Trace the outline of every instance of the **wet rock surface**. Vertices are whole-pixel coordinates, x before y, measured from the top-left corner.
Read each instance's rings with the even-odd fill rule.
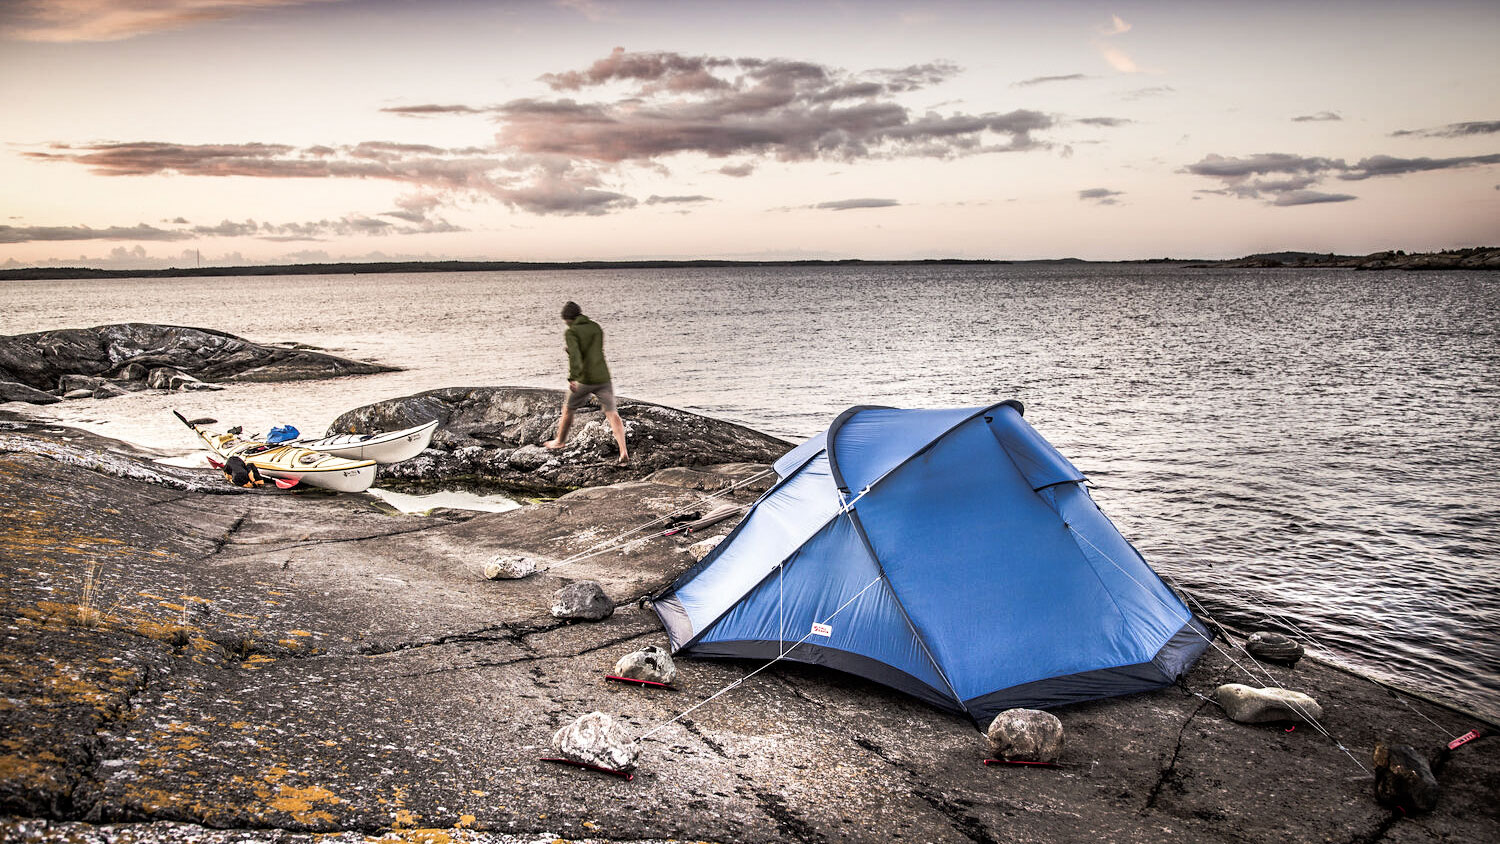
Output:
[[[552,452],[539,445],[554,436],[564,394],[561,390],[518,387],[443,388],[361,407],[337,417],[327,433],[368,433],[406,429],[435,418],[441,421],[429,448],[411,460],[382,468],[382,477],[413,481],[478,480],[536,494],[551,494],[644,477],[662,469],[732,463],[769,463],[791,448],[789,443],[734,424],[651,403],[621,397],[617,406],[625,428],[632,461],[624,466],[616,466],[617,448],[602,412],[592,403],[576,413],[566,448]]]
[[[19,392],[7,382],[30,388],[52,399],[87,388],[93,398],[107,398],[145,389],[197,390],[218,389],[213,382],[260,381],[290,381],[395,371],[392,367],[346,359],[310,349],[257,344],[221,331],[140,323],[124,323],[77,329],[64,329],[0,337],[0,400],[47,403],[47,399]]]
[[[985,737],[973,724],[886,688],[815,666],[780,662],[686,716],[683,712],[761,666],[759,662],[679,660],[675,693],[604,680],[620,656],[666,642],[655,616],[638,604],[692,564],[688,538],[634,534],[598,554],[518,580],[478,580],[471,565],[508,553],[562,561],[676,510],[713,507],[707,494],[747,475],[745,466],[675,470],[464,520],[388,514],[370,496],[267,490],[213,494],[211,472],[179,469],[194,486],[173,486],[135,450],[57,427],[10,424],[0,434],[31,445],[0,450],[0,816],[0,840],[357,842],[380,836],[409,841],[878,841],[1345,842],[1488,841],[1500,839],[1500,744],[1486,737],[1456,750],[1439,775],[1445,796],[1432,813],[1403,817],[1375,801],[1369,755],[1341,751],[1382,741],[1425,747],[1482,724],[1438,704],[1409,700],[1437,729],[1375,685],[1309,657],[1297,666],[1295,686],[1331,703],[1319,731],[1236,724],[1201,696],[1244,676],[1213,649],[1176,687],[1053,710],[1068,734],[1058,769],[984,768]],[[542,762],[558,729],[593,711],[609,715],[640,740],[635,781]],[[619,609],[598,623],[566,623],[550,616],[552,593],[575,580],[596,580]]]

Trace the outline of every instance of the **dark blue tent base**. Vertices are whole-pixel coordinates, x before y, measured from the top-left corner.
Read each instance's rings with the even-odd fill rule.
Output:
[[[953,697],[879,661],[858,654],[803,642],[782,659],[835,669],[891,687],[945,711],[966,715],[983,729],[1002,711],[1015,708],[1043,709],[1156,689],[1175,682],[1211,644],[1211,632],[1196,617],[1176,633],[1150,662],[1078,673],[1010,687],[958,704]],[[791,642],[736,641],[717,643],[697,643],[680,651],[681,656],[774,660]]]

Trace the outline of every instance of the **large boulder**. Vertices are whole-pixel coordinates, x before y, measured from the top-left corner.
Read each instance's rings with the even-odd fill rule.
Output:
[[[527,492],[547,495],[645,477],[660,469],[735,463],[763,464],[772,462],[791,448],[789,443],[744,427],[644,401],[620,398],[618,408],[626,429],[632,461],[624,467],[615,465],[616,446],[602,411],[591,405],[577,412],[567,447],[555,452],[539,446],[554,435],[564,394],[561,390],[521,387],[452,387],[384,401],[348,411],[333,422],[328,433],[368,433],[405,429],[435,418],[441,423],[428,450],[409,461],[382,467],[382,477],[423,481],[473,479]]]
[[[57,396],[17,382],[0,379],[0,403],[15,401],[36,404],[48,404],[60,401]]]
[[[392,367],[350,360],[307,349],[258,344],[230,334],[214,330],[143,323],[127,323],[77,329],[64,329],[0,337],[0,381],[13,381],[40,391],[60,390],[64,376],[85,376],[109,382],[141,382],[161,369],[209,382],[260,381],[290,381],[395,371]],[[170,387],[171,375],[166,375],[164,383]],[[63,392],[80,387],[68,386]]]

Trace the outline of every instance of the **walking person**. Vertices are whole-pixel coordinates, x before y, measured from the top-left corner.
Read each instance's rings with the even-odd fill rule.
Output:
[[[604,333],[602,327],[582,313],[580,306],[570,300],[562,308],[561,316],[568,326],[563,333],[569,359],[568,388],[555,438],[542,444],[549,450],[558,450],[565,447],[574,412],[586,403],[590,395],[595,396],[602,407],[619,449],[618,465],[628,464],[629,456],[623,423],[618,413],[610,375],[604,355]]]

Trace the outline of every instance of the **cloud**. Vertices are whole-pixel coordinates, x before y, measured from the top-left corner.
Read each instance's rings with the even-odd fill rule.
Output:
[[[62,241],[106,240],[169,241],[189,239],[193,236],[186,232],[159,228],[143,224],[129,227],[112,227],[96,229],[85,226],[44,226],[20,227],[0,225],[0,243],[10,244],[43,241],[55,242]]]
[[[1027,87],[1050,83],[1090,79],[1092,77],[1079,73],[1073,74],[1036,77],[1018,82],[1013,83],[1012,87]]]
[[[1500,154],[1443,158],[1401,158],[1385,155],[1378,155],[1362,159],[1348,172],[1338,175],[1343,180],[1361,180],[1374,177],[1400,175],[1438,170],[1459,169],[1500,163]]]
[[[1338,113],[1329,111],[1323,111],[1315,114],[1298,116],[1292,118],[1292,122],[1317,122],[1340,121],[1343,119]]]
[[[339,219],[277,224],[248,219],[241,221],[224,220],[217,224],[192,226],[178,218],[184,227],[168,229],[143,224],[127,227],[92,228],[87,226],[20,227],[0,225],[0,243],[50,242],[98,240],[155,241],[176,241],[224,237],[249,237],[270,241],[291,241],[318,240],[333,236],[411,234],[463,231],[442,219],[432,220],[424,217],[408,218],[396,211],[385,215],[401,218],[407,226],[359,214],[351,214]]]
[[[515,100],[495,108],[500,145],[520,153],[554,155],[611,165],[627,161],[642,163],[685,152],[718,157],[745,154],[792,161],[932,156],[946,157],[1047,147],[1030,134],[1053,126],[1053,118],[1029,110],[1002,114],[915,114],[893,97],[938,84],[960,71],[956,66],[941,62],[850,74],[813,63],[783,59],[720,58],[664,52],[632,53],[618,49],[585,69],[544,75],[541,79],[555,91],[568,94],[622,84],[629,89],[612,100],[585,102],[571,97]]]
[[[1276,195],[1271,204],[1275,206],[1283,207],[1352,201],[1358,198],[1347,194],[1332,194],[1309,190],[1289,190]]]
[[[1133,58],[1108,40],[1129,32],[1133,26],[1115,14],[1109,27],[1100,31],[1100,37],[1093,41],[1094,46],[1109,65],[1117,71],[1123,73],[1137,73],[1142,71]]]
[[[1141,88],[1128,91],[1122,94],[1121,98],[1127,101],[1133,101],[1167,95],[1175,93],[1175,88],[1169,86],[1164,85]]]
[[[870,198],[859,198],[819,203],[808,207],[819,210],[829,210],[838,211],[860,209],[892,207],[900,205],[899,201],[892,199]]]
[[[1384,155],[1367,157],[1352,165],[1341,159],[1278,153],[1263,153],[1242,157],[1228,157],[1212,154],[1184,168],[1182,172],[1218,180],[1224,185],[1212,192],[1246,199],[1262,199],[1275,206],[1291,206],[1349,201],[1358,198],[1352,195],[1320,192],[1311,189],[1327,179],[1334,178],[1344,181],[1360,181],[1371,178],[1400,176],[1416,173],[1500,164],[1500,154],[1445,158],[1400,158]]]
[[[1078,196],[1081,201],[1094,201],[1100,205],[1115,205],[1120,203],[1114,197],[1123,196],[1123,192],[1102,188],[1079,190]]]
[[[379,109],[384,113],[391,113],[406,117],[430,117],[436,115],[459,114],[484,114],[490,109],[480,108],[475,108],[465,105],[449,105],[427,104],[413,106],[391,107]]]
[[[114,41],[157,32],[175,30],[265,10],[342,0],[129,0],[10,0],[0,13],[0,35],[7,39],[40,42],[83,42]]]
[[[613,189],[627,166],[666,171],[665,161],[679,154],[738,159],[717,171],[726,177],[747,177],[764,161],[841,163],[923,157],[944,159],[1055,148],[1045,133],[1066,123],[1037,110],[1019,109],[1003,113],[917,112],[900,102],[900,96],[939,85],[961,71],[955,64],[939,61],[853,73],[814,63],[787,59],[723,58],[666,52],[632,53],[619,48],[585,68],[541,76],[555,95],[514,100],[498,105],[414,104],[381,109],[402,116],[488,117],[496,126],[491,145],[453,148],[375,140],[341,145],[296,146],[274,143],[184,144],[156,141],[61,144],[21,153],[34,161],[73,164],[101,176],[231,176],[268,179],[366,179],[402,183],[423,197],[421,208],[404,206],[376,215],[375,222],[427,225],[431,208],[463,198],[492,198],[528,213],[594,215],[636,207],[640,202]],[[1092,116],[1075,122],[1098,127],[1123,125],[1124,119]],[[260,236],[294,236],[301,232],[261,232]]]
[[[1069,122],[1098,127],[1117,127],[1130,124],[1134,121],[1122,118],[1102,117],[1093,117],[1089,118],[1079,118]]]
[[[1391,133],[1391,137],[1400,137],[1409,136],[1429,138],[1453,138],[1500,133],[1500,121],[1476,121],[1450,124],[1440,127],[1418,130],[1401,130]]]
[[[645,202],[646,205],[671,204],[693,204],[714,201],[709,197],[700,195],[682,196],[665,196],[651,195]]]

